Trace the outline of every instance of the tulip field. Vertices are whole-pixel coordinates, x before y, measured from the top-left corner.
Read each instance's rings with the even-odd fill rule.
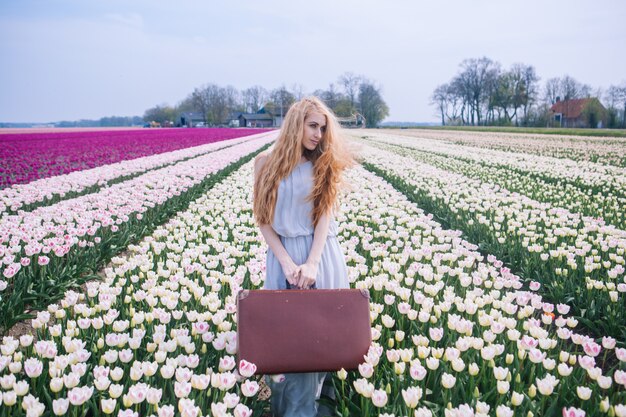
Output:
[[[10,133],[0,134],[0,189],[9,185],[28,183],[38,179],[96,167],[121,161],[175,150],[261,132],[261,129],[243,129],[235,131],[231,129],[181,129],[159,130],[141,129],[143,130],[103,130],[97,131],[65,132]]]
[[[349,186],[341,196],[337,236],[347,260],[351,287],[369,290],[373,344],[357,370],[333,372],[335,416],[626,416],[626,275],[624,271],[626,168],[605,150],[603,139],[558,140],[532,137],[533,146],[499,146],[492,137],[442,138],[435,131],[347,131],[362,163],[345,173]],[[253,157],[274,142],[277,133],[236,131],[239,137],[128,159],[0,189],[0,315],[0,416],[166,416],[269,417],[269,400],[259,394],[266,388],[252,363],[237,363],[236,294],[242,289],[262,289],[267,248],[252,216]],[[579,149],[592,146],[598,140],[596,157]],[[15,332],[15,323],[29,325],[29,331]]]

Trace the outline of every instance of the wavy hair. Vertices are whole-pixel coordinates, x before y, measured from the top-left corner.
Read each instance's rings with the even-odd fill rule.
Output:
[[[352,154],[345,145],[341,133],[341,129],[333,112],[318,97],[307,97],[293,104],[288,111],[273,150],[267,157],[254,185],[254,200],[253,209],[255,218],[258,224],[269,224],[273,222],[279,183],[294,170],[303,155],[313,163],[313,187],[307,200],[313,202],[313,209],[311,214],[313,226],[316,227],[321,217],[338,207],[338,197],[343,181],[342,174],[344,170],[354,165],[355,161]],[[305,119],[314,112],[324,114],[326,121],[326,128],[318,145],[312,152],[302,146],[304,134]]]

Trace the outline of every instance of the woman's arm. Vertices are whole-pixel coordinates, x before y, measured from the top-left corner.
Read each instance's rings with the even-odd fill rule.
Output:
[[[300,270],[300,267],[295,264],[287,252],[278,235],[269,224],[264,224],[259,227],[266,242],[280,264],[284,274],[288,282],[293,285],[296,285]],[[267,155],[263,153],[255,157],[255,169],[254,173],[255,177],[255,182],[257,181]]]
[[[266,242],[276,257],[288,282],[292,285],[297,285],[301,267],[295,264],[287,252],[278,235],[270,225],[266,224],[260,226],[261,232]]]
[[[300,266],[300,277],[298,281],[297,286],[301,288],[310,288],[316,281],[318,267],[325,244],[328,236],[330,222],[330,218],[329,213],[322,215],[314,231],[313,243],[306,263]]]

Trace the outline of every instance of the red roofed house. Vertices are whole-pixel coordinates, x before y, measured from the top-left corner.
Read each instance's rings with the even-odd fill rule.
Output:
[[[555,126],[563,127],[582,128],[600,128],[606,125],[607,119],[607,111],[597,98],[589,98],[566,100],[561,101],[557,96],[557,102],[550,108],[551,119]]]

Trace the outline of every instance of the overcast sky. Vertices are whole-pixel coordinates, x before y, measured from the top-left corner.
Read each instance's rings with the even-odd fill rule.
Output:
[[[543,85],[546,79],[567,74],[595,88],[626,82],[626,1],[533,0],[368,1],[318,0],[314,1],[112,0],[0,0],[0,122],[42,122],[139,115],[158,103],[176,104],[195,88],[210,82],[242,89],[258,84],[268,89],[299,84],[308,92],[336,83],[339,75],[349,70],[378,82],[390,110],[388,121],[438,121],[429,99],[434,87],[451,79],[458,71],[461,60],[486,56],[507,67],[516,62],[534,65]]]

